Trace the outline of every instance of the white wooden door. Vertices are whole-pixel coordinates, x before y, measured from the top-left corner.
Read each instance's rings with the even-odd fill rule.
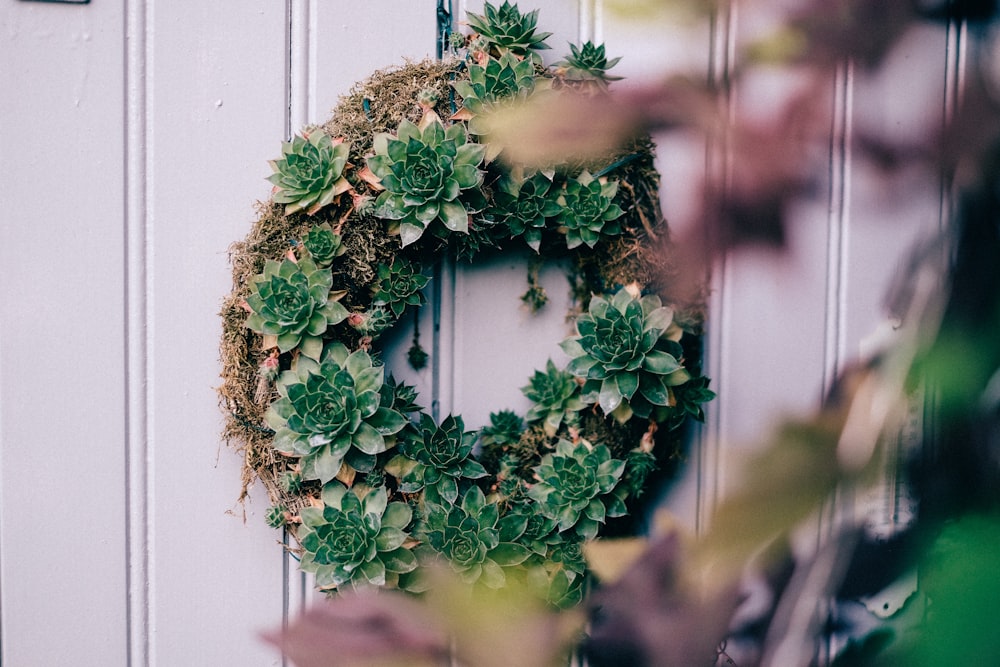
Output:
[[[244,507],[237,504],[241,458],[220,443],[221,417],[216,398],[220,301],[230,289],[227,247],[249,231],[254,201],[268,196],[266,160],[278,154],[281,139],[307,123],[324,119],[340,94],[373,70],[435,52],[435,0],[217,0],[213,2],[94,0],[85,4],[0,0],[0,663],[10,667],[69,665],[279,665],[280,658],[256,639],[257,630],[277,625],[309,595],[263,516],[268,500],[258,491]],[[672,505],[684,521],[697,528],[731,477],[721,453],[760,441],[776,414],[815,408],[826,382],[884,317],[877,299],[915,233],[938,225],[938,189],[900,209],[864,168],[851,161],[851,129],[867,122],[920,131],[942,111],[961,45],[956,36],[930,30],[906,43],[895,77],[870,82],[848,68],[830,86],[837,119],[831,126],[829,182],[799,212],[787,256],[733,255],[714,268],[707,370],[720,394]],[[521,387],[561,338],[560,276],[549,272],[550,315],[530,322],[517,305],[525,269],[514,258],[487,269],[445,268],[439,281],[441,324],[435,365],[416,379],[443,413],[461,412],[471,428],[486,422],[489,409],[518,406]],[[640,79],[669,68],[721,78],[738,48],[777,16],[768,3],[737,3],[711,25],[618,24],[598,0],[521,0],[522,9],[538,7],[556,57],[581,38],[606,42],[609,55],[625,56],[617,72]],[[698,138],[664,137],[659,145],[665,212],[674,226],[690,225],[700,175],[714,160]],[[732,92],[735,114],[762,114],[782,83],[765,77]],[[506,349],[527,337],[553,346],[518,346],[517,352],[484,360],[484,347]],[[499,289],[511,297],[507,312],[485,311],[483,295],[495,301]],[[454,2],[456,16],[483,4]],[[910,87],[916,79],[926,85],[926,98]]]

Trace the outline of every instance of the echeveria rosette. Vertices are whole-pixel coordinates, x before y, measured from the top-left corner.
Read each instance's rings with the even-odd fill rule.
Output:
[[[670,338],[676,333],[671,327],[673,313],[654,295],[640,297],[623,287],[609,300],[595,294],[591,299],[588,311],[577,318],[576,327],[579,335],[562,341],[559,346],[571,357],[566,370],[583,379],[582,399],[589,404],[598,403],[605,414],[615,417],[618,422],[625,423],[634,414],[644,418],[664,416],[656,414],[671,406],[671,388],[690,381],[690,375],[679,361],[680,345]]]
[[[335,233],[329,223],[322,223],[311,228],[302,239],[302,243],[317,267],[322,268],[327,268],[331,266],[335,258],[344,254],[346,249],[339,234]]]
[[[480,583],[494,589],[502,587],[506,582],[504,568],[518,566],[530,556],[530,550],[517,542],[524,523],[518,518],[500,517],[499,505],[488,501],[480,488],[473,486],[466,491],[460,503],[445,505],[429,503],[420,533],[430,551],[443,557],[464,582],[470,584]]]
[[[535,565],[529,572],[528,581],[547,603],[558,608],[568,608],[578,604],[583,600],[586,568],[581,539],[577,536],[569,533],[558,533],[563,538],[552,543],[544,557],[538,562],[533,558],[531,562]]]
[[[425,301],[421,291],[427,284],[430,278],[420,272],[419,265],[401,256],[396,256],[390,265],[382,264],[378,265],[373,298],[373,305],[388,309],[397,319],[408,306],[419,306]]]
[[[447,416],[438,426],[430,416],[422,414],[417,435],[400,440],[400,454],[387,464],[386,470],[398,477],[400,492],[413,493],[424,490],[425,496],[432,502],[455,503],[458,497],[460,480],[480,479],[488,474],[483,465],[471,457],[476,438],[476,432],[465,432],[463,419],[458,416]]]
[[[478,120],[479,116],[494,109],[500,101],[523,101],[535,88],[535,70],[530,60],[521,60],[509,52],[498,58],[487,58],[485,65],[473,64],[468,65],[468,80],[457,81],[452,85],[462,98],[463,107],[452,118],[469,121],[469,133],[480,136],[485,133]]]
[[[400,432],[408,423],[404,415],[392,408],[394,398],[392,387],[384,383],[384,367],[373,363],[371,357],[363,349],[351,353],[341,343],[329,343],[318,361],[300,355],[294,369],[282,373],[276,384],[280,397],[270,407],[265,416],[268,424],[275,430],[273,446],[280,453],[301,458],[301,474],[303,479],[319,479],[324,484],[337,476],[345,462],[360,473],[372,470],[376,455],[386,451],[395,443],[394,435]]]
[[[592,82],[601,89],[606,89],[610,81],[623,79],[621,77],[609,75],[607,71],[616,65],[622,59],[619,57],[607,59],[604,45],[596,45],[592,42],[588,41],[578,48],[575,44],[570,44],[571,53],[564,60],[554,63],[554,66],[563,68],[562,75],[566,80],[573,82]]]
[[[490,424],[483,427],[480,433],[481,443],[484,448],[502,448],[518,442],[524,429],[524,419],[512,410],[502,410],[495,413],[490,413]]]
[[[559,215],[562,209],[552,192],[552,181],[542,173],[536,173],[529,178],[522,180],[506,178],[494,195],[494,202],[488,212],[497,223],[506,226],[512,239],[521,235],[530,247],[538,253],[542,235],[548,225],[548,221]]]
[[[584,539],[594,539],[600,525],[609,517],[623,516],[627,512],[622,496],[616,489],[625,467],[625,461],[613,458],[605,445],[590,446],[582,441],[576,445],[562,438],[556,445],[555,452],[546,454],[535,471],[538,480],[528,492],[529,497],[538,503],[538,511],[545,516],[556,521],[560,532],[573,530]]]
[[[554,436],[564,421],[572,421],[576,418],[574,414],[588,406],[580,397],[580,387],[574,375],[566,371],[558,369],[551,360],[547,360],[545,372],[536,371],[526,386],[520,389],[533,404],[526,414],[526,419],[529,423],[542,422],[545,433],[550,437]]]
[[[319,128],[294,136],[291,142],[282,143],[282,158],[268,162],[275,172],[267,178],[274,186],[273,201],[285,205],[285,214],[289,215],[304,209],[310,215],[331,203],[339,195],[351,189],[351,185],[343,175],[349,153],[349,145],[341,141],[335,141]]]
[[[571,249],[583,244],[591,248],[603,237],[621,234],[621,228],[617,220],[625,213],[614,201],[618,186],[617,182],[595,177],[585,171],[575,178],[568,180],[557,201],[561,208],[557,222],[566,235],[567,246]]]
[[[415,570],[418,564],[414,553],[403,544],[410,538],[406,530],[412,520],[412,509],[404,502],[389,502],[385,487],[367,488],[359,485],[349,489],[336,481],[325,485],[322,492],[323,507],[307,507],[300,510],[301,526],[298,536],[303,553],[300,563],[302,570],[316,574],[316,586],[323,589],[365,585],[396,586],[399,575]]]
[[[439,221],[448,231],[466,233],[470,211],[462,197],[463,192],[477,190],[483,182],[483,172],[478,168],[484,158],[486,146],[469,143],[465,127],[459,122],[446,128],[436,116],[427,114],[419,126],[405,119],[398,126],[397,136],[381,133],[375,136],[373,144],[375,155],[367,160],[368,167],[380,180],[381,187],[386,188],[375,201],[376,216],[393,221],[391,232],[398,229],[402,245],[406,246],[418,240],[430,225]]]
[[[553,34],[549,32],[536,32],[538,9],[522,14],[516,5],[505,0],[498,8],[486,1],[483,15],[467,12],[467,22],[492,48],[495,56],[508,52],[520,56],[530,55],[532,51],[542,50],[550,48],[544,41]]]
[[[345,320],[349,312],[330,295],[333,279],[331,272],[317,267],[307,256],[297,262],[287,259],[280,262],[268,259],[262,272],[252,279],[251,291],[246,300],[251,312],[246,321],[247,328],[266,336],[274,336],[279,350],[284,353],[301,346],[306,355],[317,357],[322,345],[322,337],[328,327]]]

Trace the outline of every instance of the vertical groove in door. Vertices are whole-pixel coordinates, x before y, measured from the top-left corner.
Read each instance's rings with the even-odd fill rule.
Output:
[[[701,440],[695,448],[694,463],[696,475],[695,531],[700,534],[705,531],[719,499],[724,481],[721,451],[726,433],[725,395],[728,382],[728,368],[725,351],[729,338],[727,329],[731,308],[728,288],[731,278],[727,258],[724,253],[716,261],[714,266],[705,268],[710,274],[709,320],[706,325],[705,366],[707,374],[712,380],[719,397],[706,411],[706,423],[700,431]],[[735,95],[731,83],[731,71],[734,66],[737,16],[736,1],[720,4],[711,17],[708,73],[709,84],[718,92],[728,127],[732,126],[735,116]],[[728,188],[732,166],[732,158],[729,138],[727,134],[720,140],[709,139],[706,146],[705,163],[705,180],[717,182],[717,187]]]
[[[825,393],[843,369],[846,350],[848,247],[850,212],[850,181],[853,90],[853,63],[846,62],[837,67],[833,84],[834,88],[828,173],[829,180],[826,293],[825,308],[825,334],[822,387]]]
[[[288,77],[287,81],[288,115],[286,131],[289,139],[310,121],[310,104],[315,96],[311,94],[311,74],[315,51],[312,47],[311,24],[312,4],[311,0],[291,0],[288,4]]]
[[[965,88],[965,78],[967,62],[968,27],[966,22],[951,20],[946,27],[945,77],[943,96],[943,117],[942,122],[946,125],[952,121],[961,103]],[[940,182],[939,228],[944,230],[951,215],[953,203],[952,174],[942,167]]]
[[[288,141],[309,122],[313,112],[312,106],[315,102],[315,74],[316,40],[314,27],[316,23],[314,3],[309,0],[286,0],[286,79],[285,83],[286,109],[285,132]],[[282,592],[281,611],[283,628],[287,626],[292,617],[304,611],[307,600],[307,581],[305,573],[299,569],[298,562],[290,552],[291,538],[286,529],[283,533],[282,574]],[[282,667],[289,667],[287,657],[282,655]]]
[[[152,55],[146,0],[128,0],[125,4],[124,80],[125,84],[125,205],[125,283],[124,288],[125,324],[125,436],[125,480],[127,500],[126,525],[127,654],[129,667],[150,665],[150,629],[152,624],[151,565],[150,489],[149,414],[149,304],[148,245],[149,129],[149,61]]]

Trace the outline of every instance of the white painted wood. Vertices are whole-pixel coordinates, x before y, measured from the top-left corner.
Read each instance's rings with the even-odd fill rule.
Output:
[[[255,633],[280,623],[283,614],[280,534],[264,525],[267,497],[257,488],[244,509],[235,504],[241,457],[218,442],[222,419],[216,408],[220,304],[230,286],[227,246],[249,232],[253,201],[268,196],[266,160],[278,154],[286,123],[286,23],[284,6],[267,0],[147,5],[148,174],[146,279],[148,376],[149,664],[154,665],[215,664],[278,665],[277,653],[259,642]]]
[[[255,639],[256,630],[274,626],[315,597],[262,520],[268,499],[255,488],[244,524],[237,498],[241,457],[220,444],[221,417],[217,407],[219,307],[230,286],[227,246],[251,229],[253,200],[267,198],[267,160],[278,153],[283,136],[326,118],[340,95],[375,69],[434,55],[435,1],[387,0],[348,4],[311,0],[224,0],[213,3],[94,2],[79,6],[0,0],[0,203],[0,414],[0,662],[14,667],[70,664],[193,665],[279,665],[280,657]],[[862,128],[914,136],[931,132],[955,99],[961,72],[955,35],[925,29],[907,37],[886,74],[873,81],[846,68],[830,85],[831,131],[828,181],[795,209],[787,256],[737,252],[714,266],[707,361],[719,399],[709,407],[709,423],[669,507],[696,529],[737,474],[722,454],[752,451],[779,417],[814,410],[831,375],[856,355],[862,341],[885,317],[880,297],[899,268],[901,254],[919,234],[939,226],[939,184],[913,174],[889,182],[852,152],[852,136]],[[421,344],[433,355],[428,369],[413,373],[404,361],[413,330],[403,326],[386,340],[386,363],[440,416],[459,411],[470,429],[486,424],[490,410],[527,408],[520,389],[549,356],[559,361],[558,341],[567,333],[565,279],[552,267],[542,274],[552,303],[535,317],[517,299],[526,288],[527,254],[472,269],[445,263],[438,269],[419,323]],[[601,0],[544,0],[521,9],[540,8],[540,29],[554,31],[548,63],[565,56],[568,41],[606,40],[609,56],[625,56],[615,72],[640,80],[673,68],[723,83],[740,46],[773,24],[781,7],[733,2],[734,12],[711,24],[629,25],[612,16]],[[696,224],[699,174],[724,165],[724,146],[708,146],[696,136],[668,136],[659,141],[665,215],[677,232]],[[732,110],[742,117],[763,117],[793,82],[762,75],[734,90]],[[454,0],[456,17],[482,9],[482,0]],[[927,196],[911,196],[916,182]]]
[[[16,667],[80,664],[126,664],[127,616],[124,456],[125,414],[124,304],[122,27],[120,7],[103,2],[87,7],[5,1],[0,4],[0,198],[4,212],[0,227],[0,460],[0,663]]]

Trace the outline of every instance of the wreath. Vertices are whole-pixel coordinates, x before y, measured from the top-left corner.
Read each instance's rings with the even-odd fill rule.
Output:
[[[700,371],[699,307],[664,305],[671,273],[669,236],[660,212],[652,142],[645,136],[601,160],[531,169],[504,162],[503,147],[490,142],[485,118],[508,103],[541,94],[604,95],[613,76],[603,47],[587,42],[551,68],[536,55],[551,34],[536,31],[537,11],[526,13],[507,2],[467,16],[472,35],[452,34],[449,57],[377,72],[341,99],[327,123],[303,129],[271,163],[273,190],[246,239],[232,247],[234,287],[224,306],[222,403],[228,415],[224,436],[245,452],[243,491],[258,478],[270,495],[269,524],[287,528],[298,543],[293,550],[320,590],[372,585],[419,591],[426,587],[425,566],[444,562],[466,582],[499,588],[514,577],[557,606],[573,605],[581,599],[586,570],[581,545],[621,523],[651,484],[653,470],[667,471],[681,452],[685,420],[703,418],[702,403],[714,397]],[[521,388],[532,405],[525,415],[500,409],[480,431],[467,431],[459,414],[436,420],[421,407],[414,387],[398,382],[381,361],[380,336],[421,305],[430,267],[444,258],[471,261],[527,243],[535,252],[523,301],[534,310],[547,301],[536,276],[543,261],[568,262],[576,333],[560,343],[570,362],[562,369],[550,361]],[[418,370],[428,360],[416,334],[408,360]]]

